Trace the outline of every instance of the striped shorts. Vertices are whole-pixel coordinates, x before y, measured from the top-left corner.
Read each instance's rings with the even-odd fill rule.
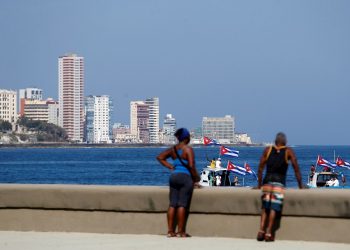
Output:
[[[269,210],[271,209],[279,212],[280,211],[282,210],[284,196],[285,188],[283,184],[276,182],[267,182],[269,183],[263,185],[262,188],[262,208]]]

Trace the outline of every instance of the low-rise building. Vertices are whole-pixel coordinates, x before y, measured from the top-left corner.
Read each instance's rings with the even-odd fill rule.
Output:
[[[24,99],[23,111],[23,115],[29,119],[34,120],[36,120],[48,122],[48,105],[46,101],[40,100],[28,99]]]
[[[20,89],[19,92],[19,115],[22,116],[24,115],[24,110],[25,100],[35,100],[42,101],[43,99],[43,90],[38,88],[26,88],[24,89]]]
[[[229,115],[224,116],[226,117],[203,117],[202,124],[202,130],[203,136],[211,138],[216,140],[220,143],[225,144],[235,143],[235,139],[234,132],[235,130],[234,117]]]
[[[237,133],[235,134],[236,138],[236,142],[238,143],[245,144],[252,144],[252,141],[250,136],[246,133]]]

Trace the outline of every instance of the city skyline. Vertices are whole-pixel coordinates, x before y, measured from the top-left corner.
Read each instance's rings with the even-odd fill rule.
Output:
[[[178,126],[192,128],[200,126],[202,117],[224,116],[229,113],[237,118],[236,131],[249,133],[255,141],[272,141],[277,132],[285,131],[291,144],[349,144],[350,136],[348,125],[350,121],[347,97],[350,90],[350,77],[347,72],[350,65],[350,35],[348,30],[350,2],[337,1],[285,1],[277,3],[273,1],[238,1],[214,3],[209,1],[198,1],[169,3],[161,2],[131,2],[125,3],[110,1],[99,3],[92,1],[54,1],[50,2],[30,1],[23,2],[13,1],[0,3],[0,25],[3,35],[0,48],[3,56],[0,60],[0,89],[19,89],[31,86],[44,89],[47,96],[57,99],[57,57],[69,51],[85,56],[85,94],[101,95],[109,93],[115,104],[114,121],[129,123],[129,101],[142,99],[148,96],[158,96],[162,103],[160,118],[171,112],[177,119]],[[69,10],[64,19],[60,18],[62,12]]]

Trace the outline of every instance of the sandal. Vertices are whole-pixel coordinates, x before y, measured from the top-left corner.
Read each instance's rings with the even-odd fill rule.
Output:
[[[178,236],[172,231],[168,231],[167,236],[169,238]]]
[[[265,232],[260,230],[257,235],[257,241],[264,241],[265,239]]]
[[[192,236],[184,232],[179,232],[175,235],[178,237],[184,238],[191,237],[192,237]]]
[[[274,240],[274,236],[273,238],[272,234],[265,234],[265,242],[273,242]]]

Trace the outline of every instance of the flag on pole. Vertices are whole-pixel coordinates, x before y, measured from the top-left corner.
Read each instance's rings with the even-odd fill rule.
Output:
[[[338,157],[336,161],[336,165],[340,167],[345,168],[350,170],[350,163],[345,161],[346,160],[341,159],[343,158]]]
[[[228,161],[227,167],[227,171],[231,171],[240,175],[246,176],[244,175],[246,175],[246,171],[245,168],[243,168],[239,166],[233,164],[232,162]]]
[[[317,159],[317,165],[325,167],[330,167],[328,168],[334,169],[337,165],[333,163],[331,163],[331,162],[324,159],[319,155]]]
[[[245,163],[244,166],[245,169],[247,173],[248,173],[255,176],[256,179],[257,177],[257,176],[255,172],[253,171],[248,163]]]
[[[239,153],[239,151],[234,150],[224,146],[221,146],[220,149],[220,155],[232,156],[233,157],[238,157]]]
[[[207,137],[204,137],[203,140],[204,145],[207,145],[205,146],[210,145],[220,145],[215,139],[211,139]]]

